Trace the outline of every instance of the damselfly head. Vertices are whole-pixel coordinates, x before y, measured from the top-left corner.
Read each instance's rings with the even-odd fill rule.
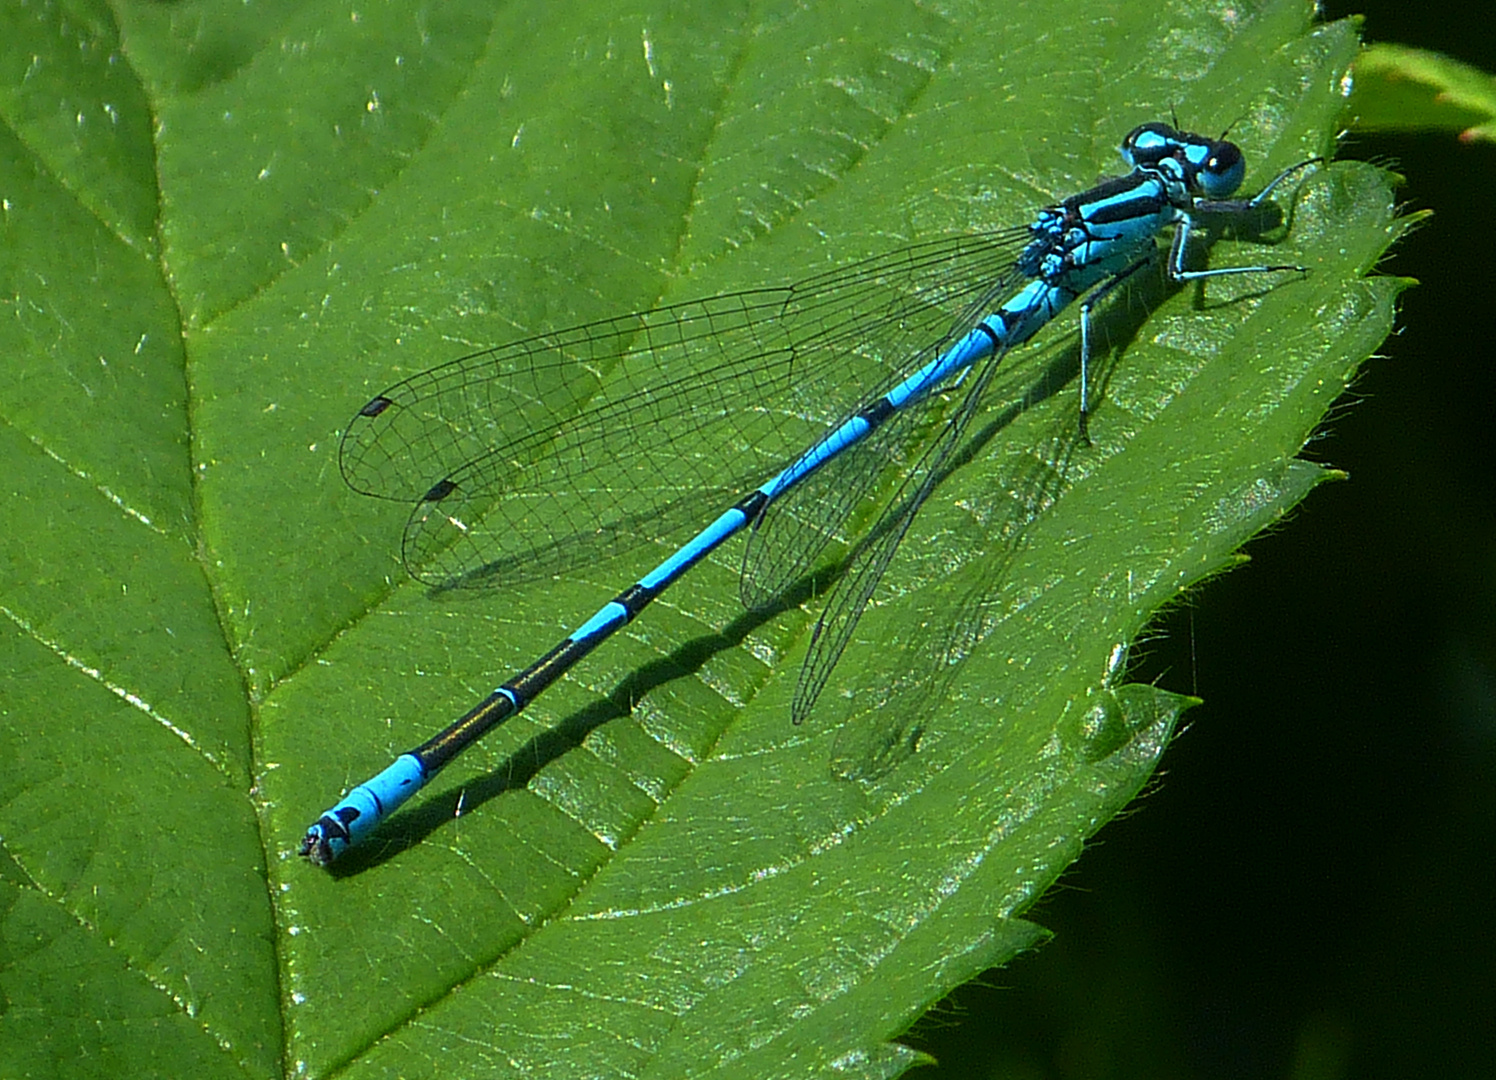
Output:
[[[1188,187],[1211,199],[1220,199],[1230,196],[1240,187],[1245,175],[1245,159],[1239,147],[1231,142],[1182,131],[1162,122],[1150,122],[1133,129],[1122,142],[1121,154],[1134,169],[1157,169],[1166,161],[1176,161]]]

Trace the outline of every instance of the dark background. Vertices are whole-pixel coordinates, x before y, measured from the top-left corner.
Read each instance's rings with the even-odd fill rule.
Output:
[[[1304,455],[1349,471],[1350,482],[1320,487],[1281,529],[1248,545],[1253,563],[1201,588],[1159,624],[1159,635],[1139,649],[1134,678],[1202,696],[1148,794],[1109,826],[1031,916],[1057,934],[1043,950],[958,991],[906,1038],[942,1063],[922,1076],[1029,1078],[1496,1078],[1496,610],[1496,513],[1491,316],[1496,309],[1496,145],[1429,136],[1348,138],[1339,155],[1389,164],[1405,177],[1404,204],[1436,215],[1395,248],[1383,271],[1421,280],[1403,296],[1397,330]],[[1496,73],[1496,12],[1479,2],[1326,2],[1326,18],[1365,14],[1364,39],[1431,48]]]

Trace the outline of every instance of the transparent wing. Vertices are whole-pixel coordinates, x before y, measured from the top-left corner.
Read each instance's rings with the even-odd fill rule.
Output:
[[[893,465],[907,465],[921,445],[920,433],[932,427],[922,403],[914,403],[886,421],[855,448],[838,456],[769,506],[755,526],[746,551],[741,586],[744,603],[751,608],[764,607],[807,571]],[[973,281],[959,271],[958,258],[972,259],[967,253],[953,253],[952,264],[929,285],[923,308],[873,322],[871,331],[847,346],[867,349],[877,354],[909,355],[896,377],[857,404],[860,409],[888,391],[908,373],[939,356],[969,333],[976,323],[991,313],[1021,277],[1011,263],[990,269],[984,279]]]
[[[999,350],[982,363],[967,384],[963,397],[907,473],[899,489],[854,552],[843,575],[838,579],[812,632],[811,642],[792,703],[792,717],[797,724],[806,719],[850,640],[861,617],[919,511],[947,471],[1007,353]]]
[[[843,528],[856,509],[875,496],[875,488],[890,466],[901,464],[907,455],[917,454],[922,431],[931,425],[925,409],[903,409],[872,432],[855,450],[842,453],[767,507],[751,533],[745,550],[740,585],[741,600],[751,611],[770,607],[791,583],[809,571],[832,540],[850,541]]]
[[[581,564],[624,534],[663,539],[687,524],[703,523],[718,501],[772,475],[834,423],[906,376],[994,289],[1012,280],[1012,262],[1030,234],[1023,228],[919,244],[780,288],[741,292],[620,317],[539,336],[463,358],[413,377],[373,398],[348,426],[339,458],[346,481],[358,492],[415,503],[404,538],[405,562],[413,574],[435,584],[468,586],[537,577]],[[844,496],[838,526],[857,499]]]
[[[1069,481],[1070,460],[1081,439],[1073,415],[1067,413],[1047,438],[999,447],[1001,461],[993,471],[1006,507],[988,517],[982,529],[987,539],[979,554],[922,587],[913,599],[921,609],[905,613],[926,631],[904,640],[898,648],[880,652],[860,675],[854,715],[846,719],[837,734],[831,756],[833,770],[847,779],[873,783],[914,755],[924,730],[947,700],[946,694],[964,664],[985,638],[998,630],[1010,612],[1000,599],[1010,571],[1025,542],[1030,525],[1060,497]],[[830,672],[828,667],[815,683],[806,683],[807,711]],[[965,447],[982,440],[975,432],[964,439]]]

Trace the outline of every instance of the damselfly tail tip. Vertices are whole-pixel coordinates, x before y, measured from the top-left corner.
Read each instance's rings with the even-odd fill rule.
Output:
[[[298,856],[308,859],[312,864],[321,867],[326,867],[337,857],[330,840],[323,834],[320,821],[308,829],[298,848]]]
[[[298,849],[298,855],[305,858],[314,865],[326,868],[354,843],[354,836],[347,826],[358,817],[355,811],[352,817],[344,818],[348,811],[341,807],[323,815],[306,830]]]

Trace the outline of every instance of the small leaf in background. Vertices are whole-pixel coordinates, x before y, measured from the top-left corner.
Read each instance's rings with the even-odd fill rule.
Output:
[[[1363,50],[1352,67],[1353,91],[1346,105],[1353,131],[1382,133],[1432,131],[1454,131],[1465,141],[1496,141],[1496,77],[1438,53],[1394,44],[1377,44]]]

